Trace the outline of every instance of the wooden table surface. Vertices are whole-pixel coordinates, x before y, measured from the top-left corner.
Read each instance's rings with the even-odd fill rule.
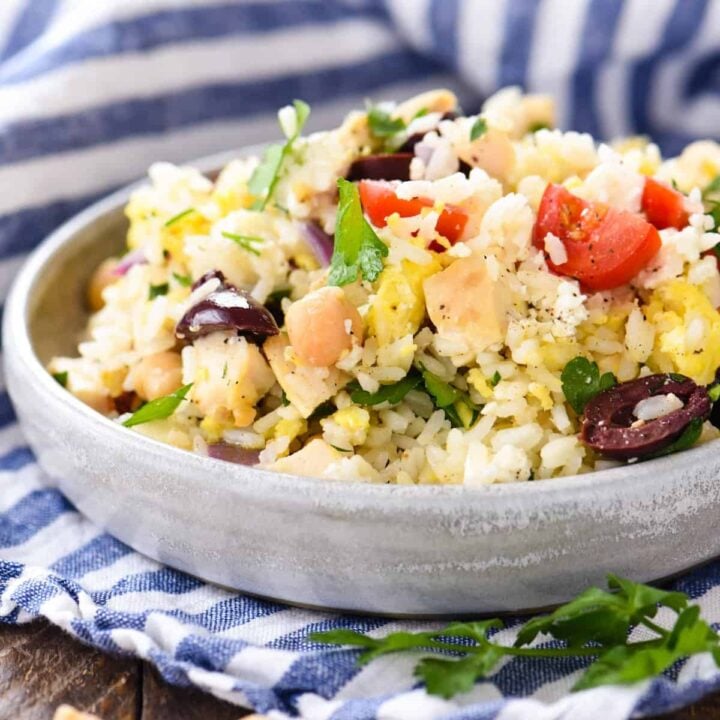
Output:
[[[50,720],[59,705],[66,703],[106,720],[237,720],[251,713],[195,690],[172,687],[163,682],[155,670],[146,663],[129,658],[109,656],[81,644],[62,631],[43,620],[22,626],[0,626],[0,720]],[[666,720],[720,720],[720,693],[687,709],[665,716]]]

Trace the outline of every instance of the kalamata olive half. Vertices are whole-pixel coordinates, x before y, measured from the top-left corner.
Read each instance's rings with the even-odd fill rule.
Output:
[[[208,455],[213,458],[248,466],[256,465],[259,461],[259,450],[246,449],[241,447],[223,442],[207,444]]]
[[[697,418],[704,420],[709,416],[711,405],[707,390],[684,376],[665,374],[656,374],[619,384],[598,394],[586,404],[582,421],[581,438],[585,444],[607,457],[618,459],[641,458],[664,449],[680,436],[691,421]],[[683,407],[656,418],[642,422],[635,419],[634,410],[639,402],[648,398],[672,393],[683,402]]]
[[[220,285],[225,286],[226,284],[226,280],[224,274],[219,270],[210,270],[204,274],[193,283],[190,290],[196,290],[207,282],[212,279],[219,279]]]
[[[225,283],[191,307],[184,315],[178,323],[175,331],[176,337],[182,341],[191,342],[197,338],[218,331],[235,331],[239,334],[249,336],[254,340],[278,334],[278,327],[272,315],[267,309],[252,298],[249,294]]]
[[[405,181],[410,179],[410,164],[413,158],[413,153],[395,153],[372,155],[359,158],[352,163],[346,177],[349,181],[356,181],[365,179],[374,180],[398,180]]]

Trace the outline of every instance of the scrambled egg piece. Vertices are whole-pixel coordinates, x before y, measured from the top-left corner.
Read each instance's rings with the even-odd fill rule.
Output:
[[[380,277],[377,295],[367,315],[369,334],[376,337],[380,346],[386,345],[408,334],[416,334],[425,316],[425,298],[423,290],[423,282],[442,268],[435,257],[432,262],[422,265],[403,260],[402,269],[390,265],[384,269]]]
[[[649,304],[645,309],[646,316],[657,328],[655,344],[648,363],[652,368],[662,371],[676,371],[691,377],[698,383],[707,384],[714,379],[716,369],[720,364],[720,316],[701,289],[683,280],[674,280],[660,286],[652,293]]]

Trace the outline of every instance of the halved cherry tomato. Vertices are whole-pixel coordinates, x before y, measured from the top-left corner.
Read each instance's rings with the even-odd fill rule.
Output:
[[[661,242],[657,229],[640,216],[629,212],[616,210],[601,203],[587,202],[569,192],[564,186],[550,184],[545,190],[539,209],[533,235],[533,245],[543,250],[547,233],[552,233],[563,243],[568,257],[567,262],[557,266],[547,257],[548,266],[556,273],[578,279],[587,290],[605,290],[615,288],[627,283],[645,267],[660,248]]]
[[[358,183],[362,206],[372,222],[377,227],[385,227],[387,217],[397,212],[401,217],[411,217],[419,214],[424,207],[433,207],[433,202],[426,198],[417,198],[409,200],[397,198],[393,185],[384,181],[363,180]],[[452,206],[446,206],[440,215],[436,225],[437,232],[453,244],[459,240],[469,217],[462,209]],[[438,243],[432,243],[431,248],[437,250],[445,250]]]
[[[657,228],[662,229],[671,227],[682,229],[688,224],[689,215],[685,207],[685,198],[681,193],[666,185],[651,178],[646,178],[641,203],[642,209],[645,213],[647,220]]]

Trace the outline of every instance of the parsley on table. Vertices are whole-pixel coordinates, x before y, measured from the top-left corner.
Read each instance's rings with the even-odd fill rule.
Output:
[[[365,406],[371,406],[383,403],[388,403],[391,405],[395,405],[401,402],[409,392],[421,384],[423,380],[421,375],[415,372],[411,372],[404,378],[397,382],[381,386],[379,390],[373,393],[361,389],[359,385],[352,387],[348,387],[352,401],[357,404]]]
[[[281,144],[272,144],[266,148],[262,161],[254,171],[248,183],[248,189],[255,199],[252,209],[257,210],[264,210],[273,193],[278,181],[283,163],[291,151],[295,141],[300,135],[310,113],[310,106],[306,103],[297,99],[292,102],[295,113],[294,127],[286,137],[286,142]]]
[[[487,677],[505,657],[550,658],[595,658],[572,689],[579,690],[609,684],[630,684],[658,675],[686,656],[709,652],[720,666],[720,640],[708,623],[700,617],[699,607],[689,604],[689,597],[683,593],[665,591],[609,574],[608,581],[609,592],[592,587],[550,614],[533,618],[521,627],[512,646],[493,642],[491,632],[504,628],[502,621],[495,619],[472,622],[455,622],[439,630],[426,632],[395,632],[381,638],[376,638],[348,629],[311,633],[310,639],[317,642],[355,647],[363,650],[357,661],[360,666],[389,653],[410,650],[425,650],[442,652],[421,660],[415,667],[415,676],[425,683],[428,693],[446,698],[471,690],[477,680]],[[654,621],[659,606],[675,613],[674,625],[667,630]],[[644,641],[628,642],[633,630],[639,627],[651,632],[653,637]],[[530,645],[542,634],[557,641],[554,647]]]
[[[195,212],[195,209],[191,207],[184,210],[178,213],[170,218],[164,223],[164,227],[168,228],[172,226],[194,212]]]
[[[482,117],[478,117],[473,124],[470,131],[470,140],[474,141],[479,138],[487,132],[487,124],[486,120]]]
[[[561,374],[561,379],[563,392],[568,402],[578,415],[582,414],[587,403],[599,393],[614,386],[617,382],[615,376],[611,372],[604,373],[601,377],[597,363],[588,360],[581,355],[568,362]]]
[[[468,394],[444,381],[436,375],[423,368],[422,375],[425,388],[437,407],[444,410],[446,416],[453,426],[467,429],[472,426],[477,418],[479,408],[473,403]]]
[[[157,297],[168,294],[169,288],[169,283],[161,283],[163,284],[154,285],[150,284],[148,292],[148,299],[151,300],[155,299]]]
[[[179,406],[186,396],[192,386],[192,383],[183,386],[171,394],[151,401],[141,407],[127,419],[122,423],[125,427],[129,427],[157,420],[165,419],[171,416]]]
[[[388,249],[364,217],[358,189],[352,182],[339,178],[337,182],[339,193],[339,199],[333,252],[330,265],[328,284],[332,286],[343,286],[353,282],[361,275],[364,280],[371,281],[376,280],[383,268],[383,258],[388,255]]]
[[[61,372],[53,373],[52,376],[63,388],[67,388],[68,374],[66,370]]]

